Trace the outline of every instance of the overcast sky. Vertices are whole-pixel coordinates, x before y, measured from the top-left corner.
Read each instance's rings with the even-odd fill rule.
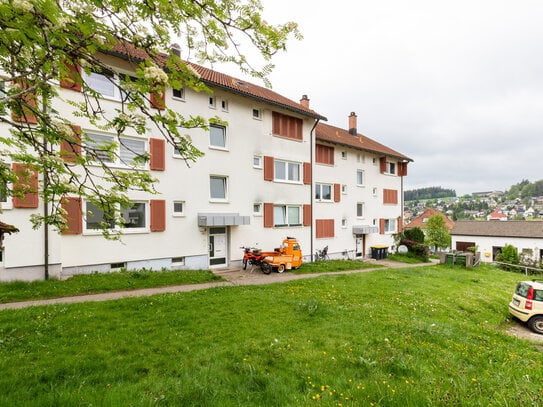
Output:
[[[302,41],[290,40],[287,52],[273,58],[276,67],[270,78],[275,91],[297,101],[307,93],[311,108],[328,118],[328,124],[348,128],[348,114],[353,110],[358,116],[358,131],[412,158],[405,184],[406,189],[436,186],[455,189],[458,195],[486,190],[504,190],[524,179],[535,181],[543,178],[543,0],[459,0],[451,1],[429,0],[330,1],[316,0],[262,0],[265,20],[273,23],[296,21],[304,37]]]

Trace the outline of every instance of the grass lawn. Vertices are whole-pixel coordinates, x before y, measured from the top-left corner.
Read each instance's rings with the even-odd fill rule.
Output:
[[[0,283],[0,303],[22,301],[32,299],[41,299],[116,291],[176,285],[194,284],[215,281],[222,281],[223,279],[206,270],[160,271],[142,270],[138,271],[124,271],[108,273],[96,273],[84,275],[76,275],[67,280],[55,280],[28,282]]]
[[[297,269],[290,270],[293,274],[306,274],[328,272],[334,272],[350,270],[359,270],[373,268],[379,268],[383,266],[374,262],[365,262],[361,260],[328,260],[324,261],[317,261],[304,263]]]
[[[497,405],[520,406],[543,404],[543,375],[541,350],[535,345],[508,335],[505,331],[510,324],[507,308],[515,283],[524,277],[489,267],[467,269],[443,265],[396,269],[383,268],[373,272],[347,275],[330,275],[263,286],[221,287],[200,291],[96,303],[71,304],[0,311],[0,405],[13,406],[125,406],[350,406]]]

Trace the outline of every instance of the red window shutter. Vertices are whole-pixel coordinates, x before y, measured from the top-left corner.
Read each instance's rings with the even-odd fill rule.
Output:
[[[15,194],[22,194],[22,196],[13,196],[13,206],[17,208],[38,208],[38,175],[37,171],[32,169],[26,164],[13,163],[13,170],[16,175],[17,179],[13,187]]]
[[[334,184],[334,202],[340,202],[341,198],[341,185],[339,184]]]
[[[381,218],[379,222],[380,224],[380,234],[385,234],[385,219]]]
[[[74,135],[71,140],[62,140],[60,148],[61,150],[61,157],[67,162],[75,162],[77,157],[81,156],[81,127],[76,125],[71,125]]]
[[[270,156],[264,156],[264,180],[267,181],[273,181],[274,177],[274,158]]]
[[[298,140],[303,140],[303,120],[301,119],[286,115],[276,112],[272,112],[272,134],[284,137],[286,137]]]
[[[60,78],[60,86],[63,88],[70,89],[74,91],[81,92],[81,81],[82,83],[81,74],[81,66],[73,61],[65,61],[64,64],[68,72],[64,77]]]
[[[334,219],[317,219],[316,222],[316,238],[330,238],[334,237],[335,233],[334,232]]]
[[[401,233],[403,230],[403,223],[402,218],[400,215],[397,219],[398,231],[398,233]]]
[[[380,157],[380,173],[382,174],[386,172],[386,157]]]
[[[158,232],[166,230],[166,200],[150,200],[150,212],[151,216],[150,223],[150,228],[151,232]]]
[[[317,144],[316,147],[316,156],[315,158],[317,163],[331,165],[335,164],[334,163],[334,149],[333,147]]]
[[[304,162],[303,165],[303,183],[307,185],[310,185],[312,181],[312,172],[311,163],[307,162]]]
[[[397,204],[398,202],[398,191],[396,190],[388,189],[384,189],[383,192],[383,203],[386,204]]]
[[[309,204],[304,204],[303,207],[303,226],[311,226],[312,218],[312,206]]]
[[[263,215],[264,221],[264,227],[265,227],[269,228],[274,226],[274,207],[273,203],[264,203],[264,217]]]
[[[150,104],[151,108],[157,109],[160,110],[164,110],[166,106],[165,97],[165,91],[158,91],[156,92],[152,92],[150,95]]]
[[[24,94],[21,101],[16,106],[12,107],[12,119],[17,122],[25,122],[31,124],[37,124],[37,118],[34,112],[38,106],[38,99],[36,93],[28,93]],[[24,80],[16,82],[23,90],[29,88],[30,86],[29,82]],[[14,107],[19,107],[18,112],[15,111]]]
[[[66,229],[62,231],[62,234],[82,234],[82,202],[81,198],[77,197],[64,197],[61,203],[62,207],[66,212]]]
[[[163,139],[150,138],[149,142],[150,144],[150,170],[162,171],[166,170],[165,169],[165,140]]]
[[[407,167],[408,163],[406,162],[398,162],[398,175],[401,176],[407,176]]]

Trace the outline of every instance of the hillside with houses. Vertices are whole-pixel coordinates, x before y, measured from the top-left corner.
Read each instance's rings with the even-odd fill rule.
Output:
[[[543,180],[532,183],[524,181],[512,186],[508,191],[495,191],[477,192],[460,197],[454,196],[410,200],[406,198],[417,194],[410,194],[410,190],[406,192],[404,219],[406,223],[419,216],[428,208],[432,208],[444,213],[453,221],[462,220],[543,220]],[[432,188],[439,194],[439,188]]]

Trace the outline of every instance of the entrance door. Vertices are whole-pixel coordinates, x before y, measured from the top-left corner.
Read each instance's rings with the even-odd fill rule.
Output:
[[[227,236],[225,227],[221,227],[219,228],[210,228],[209,237],[209,261],[210,267],[225,266],[227,263]]]
[[[364,249],[364,238],[363,236],[361,237],[357,237],[356,240],[356,258],[363,257]]]

